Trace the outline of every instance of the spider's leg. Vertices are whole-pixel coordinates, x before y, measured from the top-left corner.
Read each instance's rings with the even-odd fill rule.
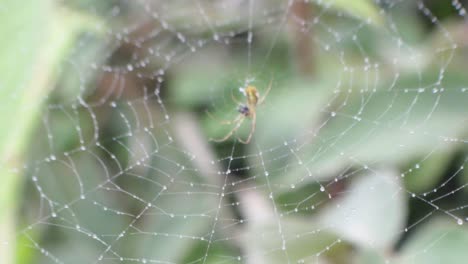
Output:
[[[210,138],[210,141],[221,142],[222,142],[226,140],[232,136],[239,128],[241,126],[243,119],[244,121],[245,116],[241,114],[234,120],[235,125],[231,130],[230,132],[226,134],[223,138],[216,139],[212,138]]]
[[[229,125],[235,123],[235,121],[239,118],[237,117],[236,119],[232,120],[223,120],[215,117],[212,113],[207,110],[205,111],[208,116],[212,119],[219,122],[224,125]]]
[[[250,132],[248,137],[245,141],[240,138],[238,138],[239,141],[244,144],[248,144],[251,140],[255,130],[256,126],[256,114],[254,111],[252,114],[252,123]]]
[[[258,105],[262,103],[263,103],[263,102],[267,96],[271,89],[272,85],[272,81],[273,79],[271,78],[269,85],[263,96],[260,98],[257,104]]]

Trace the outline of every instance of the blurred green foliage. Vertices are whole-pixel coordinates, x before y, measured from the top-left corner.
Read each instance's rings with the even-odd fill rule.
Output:
[[[142,263],[154,260],[175,263],[228,263],[249,262],[242,255],[261,256],[268,263],[285,263],[289,260],[311,262],[326,260],[332,263],[457,263],[467,258],[464,246],[468,241],[463,209],[453,214],[448,208],[466,206],[468,173],[463,168],[466,155],[464,138],[468,95],[457,90],[468,83],[468,78],[462,68],[466,66],[466,48],[448,49],[448,45],[465,41],[457,38],[460,22],[450,5],[429,7],[443,19],[448,32],[454,35],[453,43],[446,43],[445,31],[437,30],[438,23],[429,23],[412,0],[390,8],[378,7],[371,1],[319,1],[308,5],[316,16],[336,34],[326,34],[326,29],[311,30],[308,37],[317,38],[303,52],[313,54],[314,71],[306,74],[298,68],[293,54],[296,38],[278,32],[278,21],[253,26],[254,40],[251,45],[237,45],[245,37],[246,19],[233,11],[205,14],[209,18],[233,22],[219,25],[199,23],[201,10],[176,2],[164,5],[168,22],[144,12],[148,6],[126,1],[30,1],[26,4],[7,0],[2,5],[5,15],[0,31],[5,38],[0,45],[1,104],[0,123],[4,135],[0,136],[1,157],[0,224],[1,237],[16,237],[16,242],[0,248],[2,263],[48,263],[53,259],[60,263],[85,263],[103,259],[111,264],[121,256]],[[207,110],[217,118],[231,120],[238,115],[232,96],[243,98],[240,90],[247,82],[256,86],[262,96],[271,81],[274,86],[263,105],[258,105],[254,144],[232,146],[236,137],[247,138],[252,122],[247,119],[233,137],[209,150],[218,165],[235,164],[232,177],[240,177],[253,186],[274,209],[270,218],[257,224],[241,209],[243,192],[229,192],[222,205],[216,184],[206,180],[200,169],[185,168],[204,158],[192,156],[180,138],[175,137],[178,112],[191,112],[199,125],[205,139],[223,137],[231,128],[206,115]],[[194,39],[216,39],[216,31],[225,32],[238,32],[229,38],[233,43],[214,42],[206,45],[187,45],[191,55],[183,58],[183,63],[168,64],[172,49],[180,31]],[[439,203],[434,193],[451,177],[457,177],[447,187],[454,191],[464,190]],[[18,193],[19,171],[35,181],[26,181],[20,200]],[[390,18],[399,32],[385,31]],[[254,1],[267,10],[272,7],[262,1]],[[42,195],[53,202],[47,210]],[[405,42],[404,47],[398,46],[395,34]],[[49,135],[53,135],[53,155],[50,150]],[[46,165],[19,167],[46,161]],[[235,162],[224,157],[243,157]],[[395,57],[404,58],[397,65],[393,61]],[[435,85],[442,75],[443,83]],[[201,1],[205,7],[213,3]]]

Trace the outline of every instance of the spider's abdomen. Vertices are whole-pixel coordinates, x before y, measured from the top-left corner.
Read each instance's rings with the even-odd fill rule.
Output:
[[[244,115],[245,116],[249,116],[250,114],[250,110],[248,106],[244,105],[239,105],[238,108],[238,112]]]

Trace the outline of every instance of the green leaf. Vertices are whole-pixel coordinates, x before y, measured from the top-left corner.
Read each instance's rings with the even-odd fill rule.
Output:
[[[54,85],[57,75],[59,65],[75,40],[77,33],[83,29],[83,20],[78,20],[75,16],[63,15],[64,10],[56,9],[52,1],[48,0],[19,2],[10,0],[4,0],[1,6],[2,22],[0,26],[0,34],[6,36],[0,44],[0,157],[0,175],[2,182],[0,189],[0,229],[3,237],[7,237],[9,232],[13,232],[14,227],[10,225],[5,226],[18,201],[18,188],[21,178],[15,170],[23,164],[23,151],[27,145],[30,134],[35,124],[39,119],[41,104],[47,99],[47,95]],[[0,263],[10,263],[13,250],[7,250],[6,247],[0,247]],[[14,245],[13,238],[8,245]],[[9,251],[8,255],[2,251]]]
[[[50,23],[49,17],[51,8],[51,1],[30,1],[22,2],[7,0],[2,2],[1,13],[3,23],[0,24],[0,34],[4,37],[0,44],[0,175],[2,182],[0,189],[0,236],[5,238],[9,246],[0,246],[0,263],[13,263],[14,255],[14,235],[14,210],[18,200],[17,194],[20,176],[11,169],[22,165],[21,154],[26,142],[27,135],[34,121],[41,100],[47,92],[46,84],[48,69],[50,62],[46,56],[41,56],[40,51],[46,40],[45,36]],[[42,69],[43,65],[47,69]]]
[[[327,229],[323,228],[311,219],[304,219],[288,217],[276,220],[273,218],[261,225],[249,225],[248,233],[244,243],[248,249],[248,256],[255,260],[254,263],[270,263],[274,264],[287,263],[312,263],[319,262],[327,257],[336,261],[335,263],[345,263],[337,261],[348,253],[349,249],[348,245],[338,236],[332,233]]]
[[[351,1],[345,0],[328,0],[324,1],[320,1],[321,5],[326,6],[330,6],[335,9],[342,10],[347,12],[351,15],[357,18],[366,21],[367,19],[371,23],[376,25],[380,25],[383,23],[383,19],[379,12],[378,8],[372,1],[368,0],[355,0]]]
[[[171,84],[170,96],[172,101],[183,107],[196,107],[207,103],[214,99],[213,97],[220,96],[224,101],[219,101],[225,104],[229,101],[231,107],[233,102],[229,94],[223,95],[224,88],[229,87],[232,89],[241,85],[237,80],[233,80],[232,76],[226,75],[232,72],[232,68],[240,67],[240,65],[235,65],[235,62],[226,60],[227,55],[221,50],[213,48],[208,48],[198,52],[190,57],[182,64],[176,67],[177,76]],[[209,63],[206,63],[206,58],[210,58]]]
[[[215,209],[218,205],[220,197],[206,191],[201,184],[203,178],[192,171],[180,169],[180,164],[190,164],[189,157],[172,146],[159,150],[165,154],[163,158],[156,155],[150,163],[150,167],[145,178],[152,180],[149,183],[138,178],[134,179],[136,185],[128,192],[137,193],[153,205],[145,212],[144,221],[138,221],[135,225],[142,233],[138,232],[132,236],[124,238],[129,254],[135,254],[136,259],[144,256],[147,260],[154,259],[166,261],[172,263],[189,263],[204,258],[207,248],[212,246],[211,244],[215,237],[211,237],[211,232],[215,221],[221,221],[215,218]],[[166,173],[178,179],[176,182],[160,172]],[[159,129],[160,137],[166,136]],[[222,217],[222,209],[217,216]],[[193,248],[200,248],[196,253]],[[191,185],[187,183],[195,183]]]
[[[346,193],[341,197],[339,197],[320,212],[320,223],[324,226],[335,232],[338,236],[353,243],[360,248],[375,248],[381,250],[389,250],[399,238],[400,230],[402,230],[406,219],[405,193],[402,189],[400,178],[397,172],[390,170],[379,170],[374,172],[370,172],[366,175],[354,180]]]
[[[354,258],[352,263],[359,264],[386,264],[391,263],[383,257],[383,252],[380,252],[376,250],[370,249],[360,249],[356,254]]]
[[[281,152],[284,154],[282,166],[274,167],[271,178],[275,183],[286,184],[301,184],[332,179],[337,172],[358,161],[360,165],[382,162],[389,164],[405,164],[416,157],[434,152],[440,152],[451,146],[446,144],[449,138],[457,138],[465,129],[463,121],[466,117],[466,102],[468,98],[468,93],[460,93],[458,87],[467,81],[464,77],[447,73],[445,77],[445,91],[424,89],[411,89],[402,87],[420,87],[417,83],[417,76],[402,77],[398,85],[393,91],[377,90],[370,95],[368,101],[363,105],[363,94],[357,91],[349,93],[341,92],[347,99],[336,100],[347,103],[336,110],[321,110],[327,114],[319,129],[304,129],[304,139],[299,139],[284,147],[275,149],[276,152],[264,153],[265,159],[267,163]],[[302,109],[300,114],[295,114],[296,103],[300,104],[300,100],[294,101],[288,102],[294,107],[291,114],[291,119],[298,115],[303,118],[303,122],[310,122],[308,111],[316,112],[320,109],[325,109],[322,104],[311,101],[309,111]],[[270,118],[270,125],[277,124],[271,131],[279,131],[290,125],[279,118],[272,122]],[[284,139],[280,133],[276,140],[276,144],[264,145],[264,147],[278,145]],[[436,79],[437,73],[430,71],[426,74]],[[427,77],[428,84],[434,81]],[[274,164],[282,164],[277,159]],[[310,101],[315,97],[309,96]],[[291,127],[292,130],[299,127]],[[284,169],[285,164],[289,165]]]
[[[323,107],[333,96],[333,85],[331,80],[321,81],[312,84],[310,80],[300,79],[286,81],[279,84],[274,84],[271,92],[263,104],[257,107],[257,117],[255,133],[255,144],[249,144],[250,152],[254,153],[258,152],[257,145],[267,149],[273,146],[282,145],[273,152],[268,151],[263,153],[263,158],[269,171],[272,180],[281,181],[280,185],[289,184],[295,184],[299,185],[307,182],[299,180],[309,173],[304,165],[308,160],[303,158],[300,151],[296,147],[304,142],[307,150],[310,150],[310,139],[314,137],[321,120],[326,113],[322,111]],[[240,130],[238,134],[243,138],[247,137],[252,121],[246,120],[245,130]],[[256,167],[259,173],[264,174],[263,167]],[[279,155],[283,157],[280,159],[275,159]],[[260,177],[259,180],[264,180],[264,177]],[[315,154],[310,156],[315,159]],[[253,160],[254,164],[259,161]]]
[[[408,163],[412,165],[403,172],[406,189],[412,192],[417,193],[427,191],[435,185],[440,179],[443,175],[443,173],[447,168],[451,160],[452,156],[449,151],[439,151],[441,152],[436,152],[422,160],[420,159],[414,160],[410,163]]]
[[[404,264],[408,263],[415,264],[458,263],[463,263],[468,257],[468,251],[466,250],[468,243],[468,229],[464,226],[457,225],[455,221],[449,222],[445,220],[435,219],[420,227],[405,243],[398,258],[400,260],[396,263]]]

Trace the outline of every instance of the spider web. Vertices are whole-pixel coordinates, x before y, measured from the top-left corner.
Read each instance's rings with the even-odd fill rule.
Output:
[[[31,263],[362,263],[432,263],[461,261],[468,238],[466,229],[467,213],[466,133],[468,90],[466,72],[466,4],[455,0],[445,4],[447,12],[456,14],[447,18],[435,1],[292,1],[233,0],[211,1],[143,1],[85,2],[78,8],[103,19],[96,27],[105,28],[103,35],[91,33],[83,34],[74,50],[63,63],[60,82],[47,97],[28,160],[18,172],[27,178],[16,233],[17,245],[32,252]],[[230,138],[218,144],[209,138],[221,138],[233,128],[216,120],[233,120],[238,114],[235,100],[246,101],[241,89],[253,84],[263,96],[270,81],[273,88],[263,103],[257,106],[257,122],[246,119]],[[255,124],[253,141],[242,145],[237,138],[245,139]]]

